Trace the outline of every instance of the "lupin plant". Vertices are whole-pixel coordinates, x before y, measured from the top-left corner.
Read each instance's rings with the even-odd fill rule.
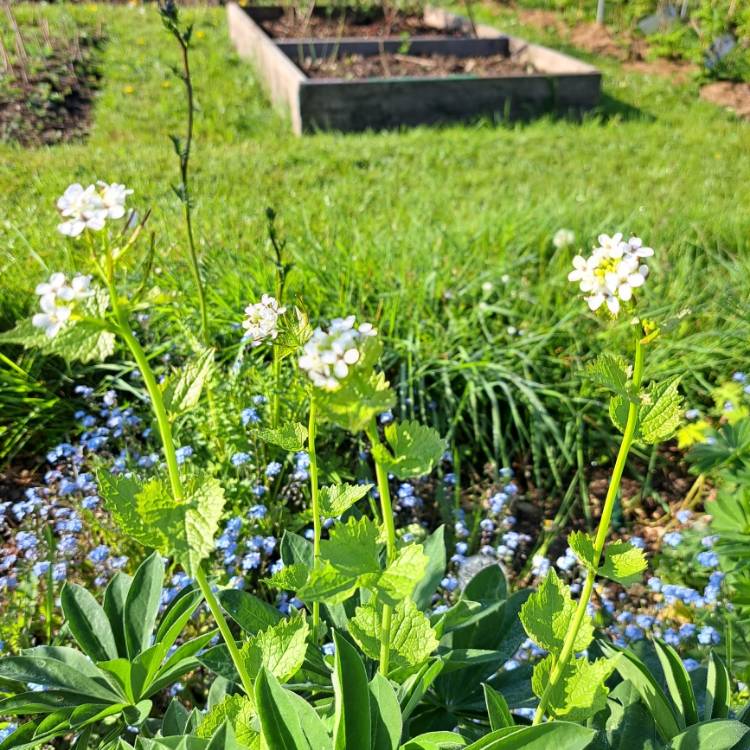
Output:
[[[578,602],[574,602],[569,589],[551,569],[539,589],[524,606],[520,615],[526,632],[535,643],[550,653],[534,668],[533,689],[540,700],[534,716],[534,724],[539,724],[546,717],[583,721],[605,707],[607,696],[606,680],[617,665],[617,656],[590,661],[579,653],[586,651],[594,637],[594,624],[587,610],[597,577],[606,578],[625,586],[640,580],[647,564],[643,551],[629,542],[618,541],[606,544],[611,532],[610,525],[627,459],[634,442],[656,444],[671,437],[680,422],[681,400],[678,390],[679,376],[644,386],[645,351],[658,342],[659,330],[654,324],[639,317],[637,293],[643,286],[648,275],[647,260],[654,252],[635,236],[624,242],[623,236],[601,234],[599,244],[587,258],[577,255],[568,280],[578,283],[589,309],[600,314],[608,322],[616,321],[621,314],[630,316],[633,344],[633,362],[629,366],[621,356],[603,353],[589,370],[594,384],[611,392],[609,411],[612,422],[622,435],[595,537],[579,530],[570,534],[568,544],[587,573]]]

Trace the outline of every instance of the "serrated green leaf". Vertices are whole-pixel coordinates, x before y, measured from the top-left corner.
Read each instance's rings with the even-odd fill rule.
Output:
[[[378,444],[372,446],[373,458],[390,473],[401,479],[423,476],[429,473],[445,452],[446,444],[437,431],[416,421],[405,421],[387,425],[385,429],[385,437],[388,445]]]
[[[615,427],[619,432],[624,433],[629,411],[630,403],[628,398],[622,395],[617,395],[610,398],[609,409],[610,419]]]
[[[210,379],[215,369],[214,350],[207,348],[201,348],[197,355],[172,372],[164,381],[161,386],[165,407],[171,419],[176,417],[195,407],[199,403],[201,394],[206,381]]]
[[[391,665],[393,669],[403,666],[417,666],[426,661],[438,645],[438,639],[426,616],[418,610],[412,599],[405,599],[397,604],[393,610],[391,622],[390,643]],[[382,607],[372,601],[365,606],[358,607],[354,617],[349,620],[349,632],[365,654],[372,659],[378,659],[380,654],[382,611]]]
[[[97,471],[97,481],[100,494],[104,500],[105,506],[113,515],[117,524],[122,531],[146,547],[158,548],[162,539],[161,533],[156,529],[148,528],[138,510],[137,497],[143,490],[143,485],[134,477],[122,474],[115,475],[106,470]]]
[[[281,359],[298,352],[310,338],[312,334],[312,328],[305,312],[295,307],[294,319],[288,312],[279,319],[278,333],[277,338],[272,342]]]
[[[383,373],[375,373],[358,365],[339,390],[331,392],[321,390],[315,397],[322,417],[354,434],[364,430],[376,416],[394,406],[396,398]]]
[[[200,562],[214,550],[214,539],[225,501],[223,489],[216,479],[197,473],[184,483],[185,500],[177,502],[161,479],[155,477],[141,487],[129,481],[112,483],[102,492],[105,502],[121,529],[145,546],[153,547],[164,555],[173,556],[192,577]]]
[[[580,563],[589,570],[595,569],[595,563],[596,553],[594,547],[594,539],[590,534],[580,531],[570,532],[567,540],[569,547],[572,549]]]
[[[407,598],[411,598],[417,585],[425,575],[429,561],[420,544],[409,544],[399,550],[397,557],[390,563],[379,577],[373,587],[376,594],[385,604],[395,605]]]
[[[605,562],[597,572],[602,576],[626,586],[641,580],[643,571],[648,567],[643,551],[628,542],[617,541],[609,544],[605,549]]]
[[[358,584],[358,578],[341,573],[328,562],[312,569],[305,585],[297,591],[298,598],[305,602],[323,601],[327,604],[339,604],[345,601],[355,592]]]
[[[379,553],[382,544],[378,541],[380,533],[378,528],[367,516],[359,519],[351,518],[345,523],[336,524],[330,531],[328,540],[321,541],[320,559],[328,562],[341,574],[355,577],[381,572]]]
[[[359,500],[365,496],[372,488],[373,484],[360,484],[356,485],[346,484],[334,485],[324,486],[320,488],[320,507],[322,515],[329,518],[338,517],[342,515]]]
[[[625,395],[628,379],[627,366],[623,358],[607,353],[602,353],[588,369],[588,373],[593,382],[597,385],[611,391],[616,394]]]
[[[293,563],[293,564],[285,566],[276,572],[270,578],[264,579],[269,586],[280,590],[296,591],[302,588],[307,581],[310,570],[304,563]]]
[[[558,577],[554,569],[550,569],[545,579],[535,593],[530,596],[521,609],[519,616],[527,634],[537,645],[555,654],[559,654],[574,615],[576,606],[571,597],[568,588]],[[587,648],[593,638],[593,624],[589,616],[585,614],[573,646],[574,652],[580,652]]]
[[[638,434],[639,439],[649,444],[655,444],[671,438],[681,421],[682,407],[682,398],[678,391],[680,376],[675,376],[662,383],[652,384],[641,397]]]
[[[105,290],[99,288],[93,296],[79,303],[76,313],[92,320],[71,321],[63,327],[57,335],[51,338],[46,335],[42,329],[33,326],[31,319],[21,321],[14,329],[0,334],[0,343],[20,344],[26,348],[36,348],[46,354],[57,355],[68,361],[93,362],[101,362],[111,355],[115,348],[115,335],[96,320],[104,315],[109,303],[109,296]]]
[[[584,721],[606,707],[608,691],[605,682],[616,667],[616,657],[599,659],[591,662],[584,658],[573,659],[569,662],[560,679],[548,696],[547,713],[555,718],[579,722]],[[536,696],[541,697],[550,682],[550,676],[556,656],[550,654],[535,665],[532,680],[532,687]]]
[[[305,448],[308,437],[308,431],[306,427],[300,423],[296,422],[289,422],[276,429],[264,428],[257,428],[254,432],[258,438],[267,443],[278,446],[287,451],[299,451]]]
[[[242,647],[241,654],[250,677],[254,680],[264,667],[282,683],[288,682],[301,667],[305,657],[309,628],[303,614],[299,613],[292,617],[284,619],[275,625],[269,627],[249,639]]]

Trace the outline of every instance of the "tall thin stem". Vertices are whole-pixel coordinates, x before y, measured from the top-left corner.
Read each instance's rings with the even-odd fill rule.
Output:
[[[560,655],[553,667],[547,684],[535,713],[533,724],[539,724],[543,719],[551,694],[563,676],[571,658],[579,630],[584,619],[594,585],[602,554],[609,532],[610,523],[623,473],[634,437],[638,419],[639,405],[631,400],[629,404],[627,420],[608,489],[594,544],[594,557],[586,578],[575,612],[564,641]],[[633,385],[637,390],[640,386],[643,378],[644,350],[640,339],[636,338],[633,377]]]
[[[197,291],[201,322],[202,336],[205,346],[210,346],[210,338],[205,291],[195,244],[192,225],[191,202],[189,180],[189,165],[193,135],[194,111],[194,97],[189,58],[189,44],[179,31],[177,37],[181,47],[184,74],[183,78],[186,89],[188,110],[187,115],[187,130],[185,143],[179,154],[182,192],[181,196],[184,208],[184,212],[192,271]]]
[[[383,525],[386,536],[386,560],[389,565],[396,557],[396,541],[395,526],[387,470],[375,459],[376,477],[381,506],[381,511],[383,518]],[[389,669],[390,635],[392,615],[392,607],[384,604],[381,625],[381,638],[379,670],[385,677]],[[373,446],[380,443],[376,423],[374,418],[366,430],[368,438]]]
[[[130,327],[126,311],[120,305],[111,275],[108,282],[112,307],[117,321],[117,332],[130,350],[140,371],[152,405],[162,443],[172,494],[175,501],[180,502],[184,499],[184,494],[171,427],[162,396],[146,354]],[[219,603],[212,591],[204,571],[199,567],[195,573],[195,578],[221,633],[246,693],[252,696],[253,684]]]
[[[321,518],[319,502],[319,486],[316,446],[317,424],[316,406],[314,392],[311,392],[310,400],[308,430],[308,447],[310,476],[311,499],[313,518],[313,566],[318,566],[320,558],[321,524]],[[312,621],[313,640],[317,643],[320,618],[320,602],[313,602]]]

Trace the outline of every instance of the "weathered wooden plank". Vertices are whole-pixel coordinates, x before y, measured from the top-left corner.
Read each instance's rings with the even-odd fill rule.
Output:
[[[581,107],[578,97],[594,95],[594,89],[583,91],[578,81],[541,76],[482,78],[463,76],[454,76],[447,78],[424,78],[372,79],[368,81],[350,81],[317,79],[305,81],[300,88],[300,110],[304,133],[320,129],[347,132],[454,121],[497,115],[510,119],[535,115],[554,109],[563,110]]]
[[[273,103],[284,110],[288,111],[294,132],[298,134],[302,132],[302,124],[299,109],[299,85],[306,77],[299,67],[293,63],[239,5],[234,2],[228,2],[227,7],[230,37],[239,55],[253,63],[264,86],[267,90]]]
[[[278,48],[294,61],[305,57],[320,58],[358,54],[365,56],[373,56],[383,53],[396,53],[404,49],[408,50],[408,54],[421,55],[436,53],[461,57],[483,56],[500,54],[509,55],[509,40],[505,37],[487,39],[431,37],[433,38],[415,38],[409,41],[407,46],[402,39],[377,40],[358,38],[344,38],[337,40],[326,40],[302,39],[291,41],[276,41]]]

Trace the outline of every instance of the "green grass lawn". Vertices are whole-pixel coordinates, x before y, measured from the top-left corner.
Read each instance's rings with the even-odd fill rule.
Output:
[[[271,109],[249,65],[237,58],[230,44],[222,8],[189,10],[196,25],[194,75],[199,106],[195,147],[195,217],[219,328],[239,319],[244,303],[271,286],[263,209],[275,207],[297,264],[291,285],[316,317],[362,310],[390,337],[394,368],[413,386],[415,409],[427,411],[434,398],[444,427],[451,421],[476,449],[506,460],[519,451],[536,465],[563,469],[575,463],[573,409],[580,400],[576,361],[602,343],[601,327],[582,318],[582,304],[565,278],[573,251],[555,252],[550,237],[560,227],[572,228],[582,246],[590,246],[599,232],[634,232],[657,249],[649,295],[656,315],[685,314],[654,358],[662,373],[687,371],[684,387],[695,398],[707,384],[749,364],[750,194],[750,126],[697,98],[697,87],[627,72],[613,62],[580,55],[601,65],[605,77],[602,108],[579,123],[548,118],[513,126],[489,123],[378,134],[292,136],[288,123]],[[178,168],[167,135],[181,131],[184,101],[182,86],[170,70],[178,61],[174,42],[163,29],[154,7],[66,6],[19,7],[20,18],[44,12],[53,27],[58,17],[71,15],[101,22],[109,36],[93,129],[87,143],[27,151],[0,144],[0,249],[3,275],[0,291],[6,322],[28,307],[35,282],[52,270],[76,267],[70,245],[56,231],[55,200],[70,182],[119,181],[135,189],[134,204],[152,208],[164,275],[190,288],[179,205],[171,190]],[[553,43],[503,12],[493,20],[509,32]]]

